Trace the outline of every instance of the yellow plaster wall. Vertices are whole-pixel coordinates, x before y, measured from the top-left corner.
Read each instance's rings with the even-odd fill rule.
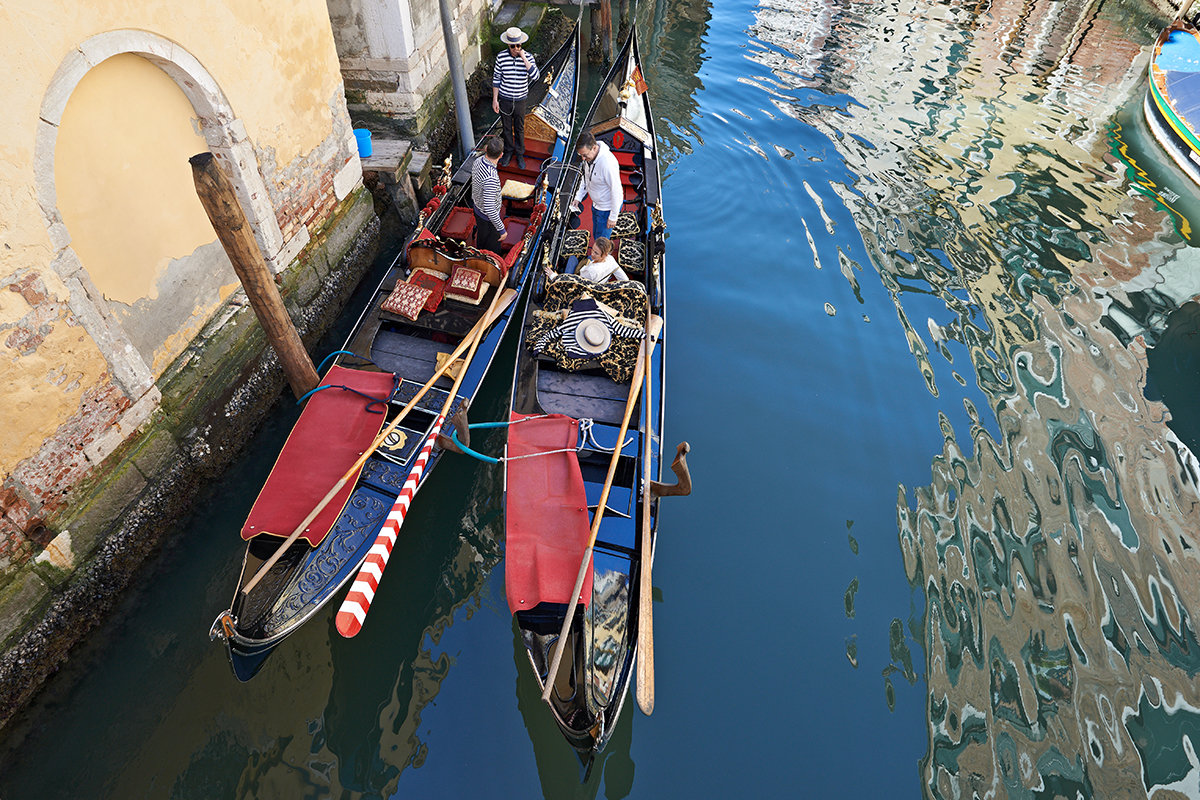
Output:
[[[143,298],[157,297],[156,279],[172,258],[184,257],[215,236],[196,194],[187,158],[208,148],[204,139],[193,129],[191,105],[173,80],[147,60],[131,54],[113,57],[90,70],[72,93],[60,124],[54,164],[59,209],[72,237],[72,246],[95,284],[106,298],[131,305]]]
[[[325,0],[291,0],[285,4],[260,0],[194,0],[188,3],[165,3],[148,0],[5,0],[0,6],[0,105],[5,122],[0,127],[0,285],[23,270],[36,270],[52,297],[64,305],[46,337],[33,354],[21,355],[6,344],[7,330],[29,315],[29,309],[7,295],[0,308],[0,408],[4,409],[5,425],[0,427],[0,480],[15,464],[35,453],[42,442],[77,410],[80,394],[99,380],[105,371],[103,356],[81,327],[68,327],[63,320],[68,292],[49,264],[54,255],[35,187],[35,158],[40,106],[62,61],[83,42],[98,34],[121,29],[147,30],[176,43],[201,62],[219,85],[256,147],[273,150],[280,168],[315,149],[333,131],[329,103],[341,83]],[[144,274],[132,275],[127,289],[100,267],[100,277],[111,292],[143,292],[153,285]]]
[[[64,319],[65,307],[56,308],[47,337],[33,353],[24,355],[3,344],[11,328],[33,313],[33,308],[18,292],[0,291],[0,406],[3,410],[4,424],[0,425],[0,475],[8,475],[18,463],[38,451],[43,441],[54,433],[61,423],[77,412],[82,393],[97,382],[106,371],[105,360],[83,328],[76,325],[68,325]],[[56,296],[65,298],[66,292],[60,281],[47,279],[47,288]]]

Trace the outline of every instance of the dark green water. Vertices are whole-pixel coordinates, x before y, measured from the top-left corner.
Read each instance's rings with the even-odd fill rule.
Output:
[[[657,709],[647,718],[632,705],[587,781],[539,702],[504,602],[500,476],[486,467],[446,458],[412,509],[364,633],[350,642],[335,635],[332,609],[282,646],[255,681],[239,686],[205,631],[229,599],[240,555],[235,533],[297,412],[283,404],[256,442],[122,609],[2,741],[0,797],[357,798],[1096,797],[1200,797],[1200,650],[1191,613],[1200,613],[1197,375],[1198,193],[1156,150],[1139,118],[1148,48],[1164,20],[1139,3],[1042,0],[1004,5],[857,2],[643,2],[637,20],[670,166],[664,188],[669,235],[668,443],[689,439],[695,495],[666,501],[655,571]],[[478,419],[498,418],[505,408],[512,343],[494,370]]]

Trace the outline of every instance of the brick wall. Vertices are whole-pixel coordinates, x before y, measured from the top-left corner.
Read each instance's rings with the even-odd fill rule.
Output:
[[[339,113],[335,105],[344,100],[339,96],[332,105],[333,128],[331,134],[318,148],[284,166],[277,165],[274,149],[255,147],[259,162],[284,240],[290,240],[304,227],[312,234],[328,220],[339,203],[334,186],[335,177],[345,165],[347,156],[347,142],[353,139],[349,121],[344,111]]]

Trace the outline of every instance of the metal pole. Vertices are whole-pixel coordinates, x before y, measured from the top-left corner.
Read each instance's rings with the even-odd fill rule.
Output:
[[[464,160],[475,148],[475,144],[463,71],[448,0],[438,0],[442,27],[447,54],[451,84],[453,88],[461,151]]]

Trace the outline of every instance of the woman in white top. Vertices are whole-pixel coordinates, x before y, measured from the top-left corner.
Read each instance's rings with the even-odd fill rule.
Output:
[[[593,242],[589,251],[589,259],[580,264],[576,273],[580,277],[593,282],[600,283],[629,280],[628,276],[612,256],[613,243],[607,238],[598,237]],[[550,269],[546,269],[546,275],[548,279],[553,279],[558,274]]]

